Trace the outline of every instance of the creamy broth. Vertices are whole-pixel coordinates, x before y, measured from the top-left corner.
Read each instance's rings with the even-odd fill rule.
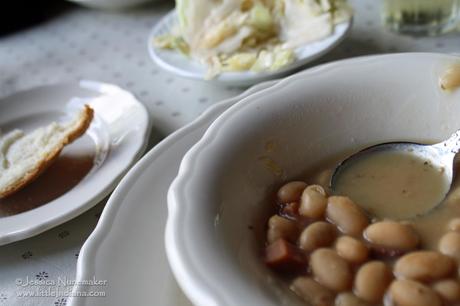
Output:
[[[358,160],[343,169],[336,183],[336,194],[349,196],[372,216],[379,218],[406,219],[427,213],[442,201],[449,188],[443,169],[434,166],[428,162],[410,153],[389,151],[373,153],[366,157]]]
[[[420,235],[421,241],[421,246],[424,248],[436,250],[440,239],[448,230],[448,224],[452,219],[460,217],[460,178],[458,175],[454,180],[448,195],[444,201],[440,204],[438,208],[419,218],[413,219],[413,225]],[[458,173],[459,170],[458,163],[454,172]]]
[[[426,249],[437,250],[440,238],[448,231],[448,224],[452,219],[460,217],[460,175],[455,175],[450,189],[446,197],[438,204],[436,208],[431,210],[425,214],[414,218],[402,219],[400,220],[411,224],[420,235],[421,243],[420,247]],[[311,171],[306,172],[305,177],[307,182],[318,184],[327,187],[330,181],[334,169],[338,162],[350,155],[350,151],[348,154],[344,154],[327,161]],[[460,160],[458,157],[454,163],[454,174],[460,173]],[[368,211],[370,219],[382,219],[372,214]],[[365,204],[357,201],[355,202],[365,209]],[[392,209],[392,205],[386,204],[384,209]],[[328,193],[333,193],[329,189]]]

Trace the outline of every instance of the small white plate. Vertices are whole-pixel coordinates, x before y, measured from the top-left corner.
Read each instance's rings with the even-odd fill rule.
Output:
[[[65,148],[56,161],[35,181],[16,194],[0,201],[0,245],[27,238],[38,234],[73,218],[95,205],[111,192],[118,181],[132,163],[138,159],[145,149],[150,129],[148,114],[144,106],[129,93],[116,86],[92,81],[82,81],[74,83],[58,84],[34,88],[0,99],[0,126],[4,132],[14,129],[30,130],[40,126],[47,125],[53,121],[65,121],[86,103],[94,109],[94,118],[89,128],[83,136]]]
[[[271,72],[255,72],[251,71],[235,72],[224,72],[210,81],[239,86],[246,86],[258,83],[263,81],[280,77],[286,75],[296,69],[320,57],[338,45],[345,37],[351,27],[352,20],[337,25],[333,34],[325,39],[307,44],[294,50],[297,60],[290,65],[279,70]],[[166,50],[155,47],[153,43],[155,37],[170,33],[172,28],[177,24],[177,15],[174,9],[162,18],[153,28],[148,39],[148,47],[149,53],[154,62],[166,70],[181,76],[195,79],[204,80],[207,68],[203,65],[193,60],[174,50]]]
[[[243,94],[215,105],[193,122],[172,134],[149,152],[129,171],[112,194],[103,212],[96,228],[82,247],[78,260],[76,283],[73,292],[73,296],[68,302],[70,306],[137,305],[186,306],[191,305],[179,289],[169,268],[164,247],[164,233],[167,216],[167,191],[178,170],[181,159],[191,146],[199,140],[209,125],[226,109],[244,97],[275,84],[275,80],[255,86]],[[100,281],[101,285],[88,286],[84,284],[92,280]],[[104,297],[89,297],[96,292],[103,292]]]

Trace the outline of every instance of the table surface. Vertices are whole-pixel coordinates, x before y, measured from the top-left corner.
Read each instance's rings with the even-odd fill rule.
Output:
[[[150,147],[173,131],[190,122],[208,107],[219,100],[239,94],[243,88],[219,86],[181,78],[161,70],[150,60],[147,50],[147,37],[153,25],[174,6],[172,1],[159,1],[138,8],[120,12],[110,12],[87,9],[69,4],[38,24],[0,38],[0,97],[35,86],[84,79],[91,79],[116,84],[132,92],[147,106],[153,125]],[[103,202],[76,218],[42,234],[28,239],[0,247],[0,305],[43,305],[66,306],[66,297],[47,296],[20,297],[23,288],[17,283],[26,279],[41,280],[74,279],[79,250],[96,225],[105,203]],[[370,54],[401,52],[436,52],[451,53],[460,52],[460,33],[456,32],[439,37],[423,37],[417,38],[397,35],[386,30],[381,25],[379,15],[379,2],[366,0],[350,0],[355,10],[354,23],[349,37],[337,48],[310,66],[339,59]]]

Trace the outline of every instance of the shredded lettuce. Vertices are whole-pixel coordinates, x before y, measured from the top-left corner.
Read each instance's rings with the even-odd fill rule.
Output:
[[[295,56],[293,50],[289,49],[276,48],[271,51],[262,50],[259,54],[254,64],[250,70],[258,72],[267,71],[275,71],[280,69],[295,61]]]
[[[230,71],[242,71],[249,70],[253,66],[257,59],[257,54],[254,52],[246,52],[242,53],[237,53],[232,55],[227,59],[223,61],[224,63],[225,70]]]
[[[179,50],[182,54],[187,55],[189,55],[190,50],[188,44],[184,41],[182,37],[174,35],[168,34],[160,36],[159,36],[155,38],[154,43],[157,46],[161,48],[166,49]]]
[[[256,3],[252,8],[249,15],[250,17],[248,23],[256,29],[260,31],[264,31],[268,32],[273,31],[274,25],[275,25],[270,10],[265,6],[260,3]]]
[[[189,0],[176,0],[176,9],[178,16],[179,23],[181,28],[183,28],[187,27],[187,18],[185,12],[187,12],[189,4]]]

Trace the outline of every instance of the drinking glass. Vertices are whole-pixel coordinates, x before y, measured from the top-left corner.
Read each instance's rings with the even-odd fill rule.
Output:
[[[383,0],[382,19],[385,26],[396,32],[413,35],[438,35],[449,31],[455,28],[459,13],[460,0]]]

